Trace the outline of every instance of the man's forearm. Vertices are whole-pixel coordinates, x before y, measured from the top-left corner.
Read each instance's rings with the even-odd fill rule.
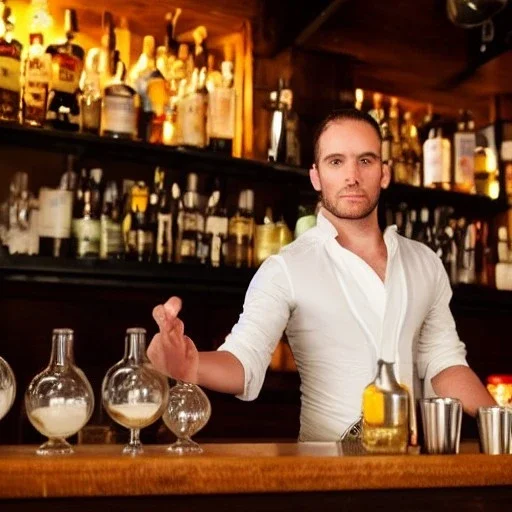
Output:
[[[215,391],[237,395],[243,393],[245,380],[244,368],[238,359],[232,353],[225,351],[211,351],[207,352],[199,352],[198,384],[207,388]]]
[[[432,378],[432,385],[436,394],[443,397],[457,398],[461,400],[465,411],[472,416],[476,416],[477,409],[482,406],[496,405],[495,401],[477,376],[469,367],[459,365],[447,368]]]

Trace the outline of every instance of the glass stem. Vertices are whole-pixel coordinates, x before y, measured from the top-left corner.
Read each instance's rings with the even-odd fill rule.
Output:
[[[130,429],[130,441],[129,443],[131,447],[139,447],[141,446],[140,437],[140,429]]]

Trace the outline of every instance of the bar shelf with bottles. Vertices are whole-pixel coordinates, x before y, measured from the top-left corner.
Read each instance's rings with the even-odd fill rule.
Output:
[[[510,133],[512,124],[500,121],[477,128],[471,110],[459,109],[456,120],[452,112],[441,115],[433,105],[394,96],[385,97],[382,93],[355,89],[355,107],[368,112],[379,124],[382,136],[382,159],[390,165],[392,184],[385,194],[385,200],[396,205],[403,201],[412,203],[416,206],[427,206],[450,205],[462,213],[491,217],[507,209],[507,197],[510,186],[507,176],[508,147],[512,142]]]

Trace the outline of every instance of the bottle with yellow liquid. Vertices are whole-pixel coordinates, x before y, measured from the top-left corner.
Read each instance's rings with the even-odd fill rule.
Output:
[[[379,360],[376,379],[366,387],[363,393],[363,416],[362,443],[368,453],[407,453],[409,430],[409,395],[407,390],[397,382],[392,363]]]

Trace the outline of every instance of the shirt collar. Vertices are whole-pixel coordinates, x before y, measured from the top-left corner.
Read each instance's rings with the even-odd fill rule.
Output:
[[[385,228],[383,236],[388,252],[388,257],[391,258],[395,253],[397,248],[398,240],[397,225],[390,225]],[[317,215],[317,226],[323,234],[324,233],[327,237],[337,238],[338,233],[335,227],[323,214],[322,210],[320,210]]]

